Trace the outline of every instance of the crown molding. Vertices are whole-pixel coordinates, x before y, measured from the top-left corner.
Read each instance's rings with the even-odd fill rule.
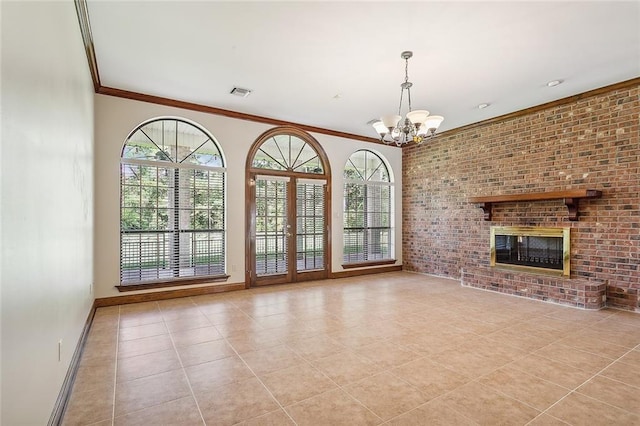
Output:
[[[91,31],[86,0],[74,0],[89,67],[96,93],[106,95],[173,107],[233,118],[278,126],[293,126],[307,132],[322,134],[377,144],[383,144],[379,139],[323,128],[250,114],[167,98],[103,86],[100,80],[98,66]],[[623,89],[640,85],[640,77],[635,78],[560,99],[470,124],[447,130],[437,134],[439,138],[452,136],[464,131],[487,125],[493,124],[520,117],[555,107],[575,102],[579,100],[611,91]],[[409,143],[405,147],[414,145]],[[386,145],[394,147],[396,145]]]
[[[110,87],[100,86],[95,93],[162,105],[195,111],[237,119],[279,126],[292,126],[310,133],[317,133],[344,138],[379,144],[382,144],[378,139],[329,129],[323,128],[271,118],[229,110],[183,101],[119,89]]]

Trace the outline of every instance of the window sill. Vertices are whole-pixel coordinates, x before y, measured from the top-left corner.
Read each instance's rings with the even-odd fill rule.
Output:
[[[217,276],[211,276],[196,278],[190,278],[167,281],[155,281],[146,283],[130,284],[123,284],[115,286],[119,292],[123,292],[143,290],[160,288],[171,287],[175,287],[191,285],[221,282],[226,282],[231,275],[219,275]]]
[[[381,259],[379,260],[367,261],[363,262],[342,264],[342,269],[350,269],[355,268],[375,266],[395,264],[397,259]]]

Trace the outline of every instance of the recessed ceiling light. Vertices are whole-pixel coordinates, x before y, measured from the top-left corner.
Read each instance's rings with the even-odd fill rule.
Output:
[[[486,108],[491,104],[487,103],[482,103],[477,106],[478,109],[482,109]]]
[[[553,87],[558,85],[562,83],[562,80],[551,80],[553,81],[549,81],[547,84],[548,87]]]
[[[247,97],[252,91],[253,90],[243,88],[235,87],[230,91],[230,94],[241,97]]]

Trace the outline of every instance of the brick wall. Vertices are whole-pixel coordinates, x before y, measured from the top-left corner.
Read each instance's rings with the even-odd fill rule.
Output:
[[[465,284],[519,295],[581,306],[569,298],[557,297],[559,288],[571,288],[573,284],[600,286],[606,284],[608,306],[639,311],[640,270],[640,86],[634,85],[584,97],[576,101],[529,114],[444,135],[424,144],[403,148],[403,268],[407,270],[464,279]],[[491,225],[571,226],[571,279],[541,277],[529,274],[489,268],[489,230]],[[509,194],[586,188],[602,190],[603,198],[580,200],[580,221],[569,222],[563,200],[495,204],[492,222],[484,221],[482,209],[467,200],[473,196]]]

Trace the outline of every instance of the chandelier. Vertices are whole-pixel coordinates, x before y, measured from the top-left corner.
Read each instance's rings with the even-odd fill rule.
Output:
[[[402,146],[408,143],[413,142],[419,144],[428,139],[432,138],[445,117],[440,116],[430,116],[429,111],[423,110],[412,110],[411,101],[411,91],[412,84],[408,79],[408,60],[413,56],[413,52],[409,51],[405,51],[400,55],[405,61],[405,79],[401,86],[400,104],[398,110],[398,115],[387,115],[383,116],[378,120],[372,123],[374,128],[380,136],[381,143],[389,144],[394,143],[398,146]],[[402,105],[405,91],[407,92],[408,110],[404,120],[401,115]]]

